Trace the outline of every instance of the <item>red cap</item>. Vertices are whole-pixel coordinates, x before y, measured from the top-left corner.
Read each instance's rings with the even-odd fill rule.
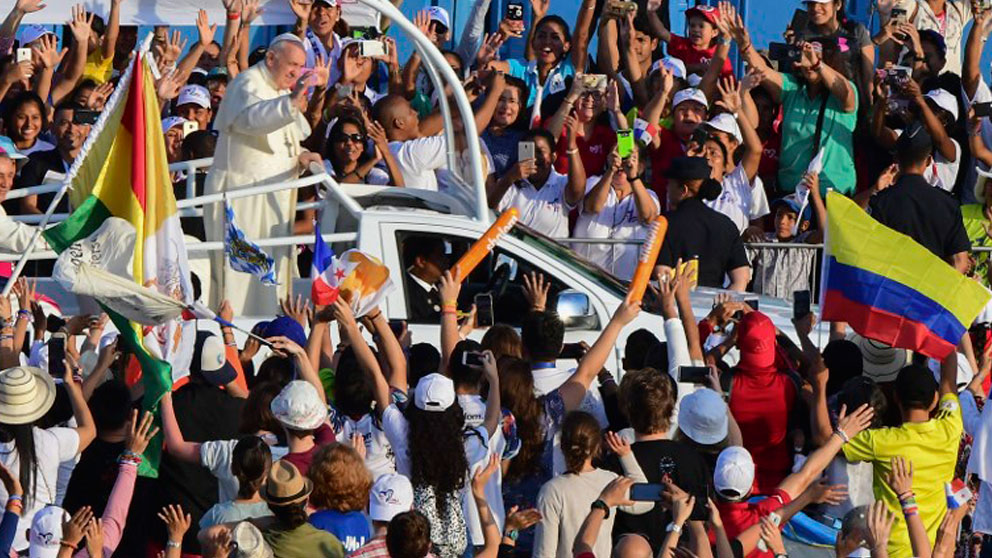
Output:
[[[693,15],[698,15],[704,18],[716,27],[718,17],[720,13],[718,7],[703,5],[698,5],[685,11],[686,20]]]
[[[740,352],[740,364],[752,368],[766,368],[771,367],[775,364],[776,352],[775,326],[767,316],[759,312],[750,312],[743,317],[737,327],[738,331],[738,345]]]

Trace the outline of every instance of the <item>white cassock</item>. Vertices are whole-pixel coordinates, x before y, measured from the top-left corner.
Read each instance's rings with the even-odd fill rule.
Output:
[[[35,231],[35,227],[14,220],[9,217],[4,209],[0,205],[0,252],[9,253],[22,253],[27,250],[31,239]],[[38,251],[45,250],[47,246],[44,237],[40,237],[35,245],[34,251]]]
[[[206,179],[204,194],[230,192],[244,188],[296,179],[299,174],[298,158],[302,151],[299,143],[310,135],[311,129],[304,116],[291,100],[290,90],[278,90],[262,60],[239,75],[231,82],[217,112],[214,127],[219,133],[213,164]],[[296,272],[292,246],[262,248],[274,258],[278,287],[265,286],[255,276],[231,270],[222,252],[211,259],[211,305],[215,308],[223,298],[229,299],[236,316],[274,316],[279,312],[278,298],[288,296]],[[249,240],[291,236],[295,217],[296,189],[231,200],[236,222]],[[203,214],[208,240],[224,240],[224,204],[218,203]]]

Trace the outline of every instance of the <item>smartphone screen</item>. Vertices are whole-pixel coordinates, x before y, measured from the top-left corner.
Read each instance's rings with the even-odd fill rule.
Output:
[[[632,130],[619,130],[616,132],[617,140],[617,147],[619,156],[623,159],[626,159],[630,157],[634,147]]]
[[[48,370],[51,376],[58,378],[64,377],[65,369],[64,361],[65,355],[65,345],[66,337],[64,333],[55,333],[48,342]]]
[[[654,483],[635,483],[631,485],[630,492],[630,500],[637,501],[662,501],[662,485]]]
[[[703,366],[680,366],[678,370],[678,381],[683,383],[700,384],[706,384],[708,381],[710,371],[709,367]]]
[[[462,363],[464,366],[477,367],[482,367],[483,365],[482,354],[478,352],[467,351],[462,353]]]
[[[558,358],[565,359],[577,359],[583,357],[586,351],[580,343],[564,343]]]
[[[987,103],[976,103],[972,105],[976,116],[985,117],[992,116],[992,101]]]
[[[487,293],[483,293],[475,296],[474,301],[476,308],[476,325],[479,327],[489,327],[495,324],[494,319],[493,299],[491,294]]]
[[[799,291],[794,291],[793,296],[793,318],[798,319],[809,313],[811,308],[811,292],[808,290],[803,290]]]
[[[524,7],[522,3],[518,2],[511,2],[507,4],[506,16],[508,20],[515,21],[523,21],[524,15]]]

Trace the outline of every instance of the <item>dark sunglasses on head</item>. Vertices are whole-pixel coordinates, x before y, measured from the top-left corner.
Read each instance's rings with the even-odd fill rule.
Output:
[[[349,140],[355,143],[365,143],[365,137],[358,133],[350,134],[340,133],[335,136],[335,140],[339,142],[343,142]]]

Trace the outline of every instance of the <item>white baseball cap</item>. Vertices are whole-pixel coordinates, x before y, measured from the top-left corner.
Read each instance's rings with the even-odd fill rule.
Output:
[[[171,116],[162,120],[162,129],[163,133],[164,133],[177,126],[181,126],[183,123],[187,122],[187,119],[177,116]]]
[[[699,88],[686,88],[676,93],[673,100],[673,109],[684,102],[690,101],[695,102],[701,105],[705,108],[708,107],[708,102],[705,94]]]
[[[737,499],[743,498],[750,493],[754,481],[755,467],[751,454],[742,446],[730,446],[722,451],[718,457],[714,473],[714,487],[717,492],[726,497]]]
[[[230,555],[234,558],[273,558],[273,551],[265,541],[262,534],[257,527],[248,521],[241,521],[231,530],[231,540],[235,543],[236,551]]]
[[[369,516],[372,520],[386,522],[391,521],[394,516],[411,510],[414,502],[413,490],[410,480],[405,476],[394,473],[386,473],[377,478],[370,491]]]
[[[420,378],[415,390],[415,404],[418,409],[435,412],[444,412],[455,402],[456,396],[453,382],[450,378],[438,373],[433,373]]]
[[[710,129],[732,135],[738,143],[743,143],[743,138],[738,124],[735,118],[731,115],[727,113],[720,113],[703,124]]]
[[[326,406],[321,400],[315,387],[308,382],[301,380],[294,380],[285,386],[277,396],[271,402],[270,409],[277,420],[289,429],[303,431],[316,429],[327,419],[328,411]]]
[[[450,20],[450,16],[445,8],[438,6],[431,6],[428,11],[429,20],[438,22],[446,28],[450,30],[451,29]]]
[[[684,62],[680,59],[668,56],[655,61],[652,65],[649,71],[649,75],[655,72],[659,71],[663,68],[667,68],[672,73],[675,78],[680,78],[685,79],[687,72]]]
[[[24,47],[48,34],[54,35],[54,33],[41,25],[35,24],[25,24],[21,32],[19,41],[21,46]]]
[[[69,515],[63,508],[54,505],[47,506],[36,512],[31,522],[29,538],[29,558],[56,558],[59,552],[63,531],[63,522],[69,519]]]
[[[207,109],[211,108],[210,92],[204,87],[200,85],[187,85],[181,90],[177,100],[176,107],[188,104],[194,104]]]
[[[958,102],[954,95],[947,91],[941,88],[937,88],[927,93],[925,97],[932,100],[938,107],[951,113],[954,119],[957,120],[959,114],[958,109]]]
[[[713,390],[708,388],[701,388],[685,396],[680,403],[677,419],[679,429],[687,436],[697,443],[707,445],[718,443],[727,438],[729,425],[727,405],[721,396]]]

